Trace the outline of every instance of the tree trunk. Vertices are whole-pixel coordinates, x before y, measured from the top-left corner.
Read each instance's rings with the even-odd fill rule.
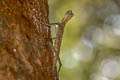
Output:
[[[49,44],[47,43],[52,42],[50,32],[50,27],[44,26],[46,25],[41,25],[40,22],[47,23],[49,23],[48,16],[49,15],[48,6],[47,0],[0,0],[0,80],[58,80],[57,71],[57,69],[56,68],[54,72],[53,69],[53,52]]]
[[[120,10],[120,0],[113,0],[116,4],[118,8]],[[120,11],[119,11],[120,12]]]

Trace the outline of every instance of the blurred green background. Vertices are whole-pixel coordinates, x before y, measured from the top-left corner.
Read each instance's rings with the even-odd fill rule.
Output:
[[[50,23],[60,21],[63,17],[65,12],[70,9],[73,11],[75,16],[67,23],[64,34],[60,56],[63,64],[62,69],[60,73],[60,80],[120,80],[120,0],[48,0],[49,2],[50,16]]]

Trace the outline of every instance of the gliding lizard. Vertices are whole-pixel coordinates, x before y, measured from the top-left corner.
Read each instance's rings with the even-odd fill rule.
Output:
[[[72,11],[73,10],[69,10],[65,13],[64,17],[60,22],[48,24],[44,23],[40,23],[50,27],[53,26],[55,26],[57,28],[56,33],[55,41],[53,45],[52,45],[54,49],[53,50],[55,54],[53,66],[54,69],[58,60],[59,66],[58,73],[60,71],[62,64],[59,56],[61,44],[64,31],[65,26],[66,24],[74,15]]]

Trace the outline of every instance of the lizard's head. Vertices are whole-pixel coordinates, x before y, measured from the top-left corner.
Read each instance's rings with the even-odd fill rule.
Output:
[[[74,15],[72,11],[73,10],[68,10],[65,14],[65,16],[69,16],[73,17]]]
[[[66,24],[74,15],[72,11],[73,10],[68,10],[65,14],[63,19],[62,22],[62,23]]]

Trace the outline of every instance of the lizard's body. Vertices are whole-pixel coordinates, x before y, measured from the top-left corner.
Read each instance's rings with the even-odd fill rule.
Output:
[[[54,69],[58,60],[59,64],[59,66],[58,73],[60,71],[62,64],[59,56],[61,44],[64,31],[65,26],[66,24],[74,15],[71,10],[68,10],[65,14],[63,19],[59,22],[57,23],[48,24],[44,24],[44,25],[48,26],[52,27],[50,26],[55,26],[57,28],[56,33],[56,35],[54,45],[52,45],[54,49],[53,50],[55,54],[53,67]],[[44,23],[40,23],[42,24]]]

